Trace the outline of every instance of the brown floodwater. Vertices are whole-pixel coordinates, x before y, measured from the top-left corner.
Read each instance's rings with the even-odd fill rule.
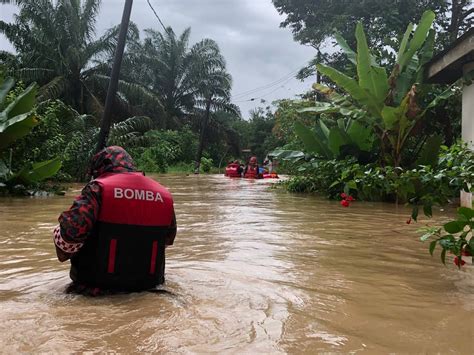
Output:
[[[0,353],[111,351],[123,353],[142,352],[177,353],[450,353],[472,354],[474,350],[474,272],[472,267],[457,271],[450,256],[447,268],[442,265],[437,253],[433,259],[428,253],[426,244],[419,241],[416,231],[422,224],[406,225],[409,209],[388,204],[355,202],[350,208],[342,208],[338,203],[313,196],[292,194],[269,188],[272,182],[231,179],[220,176],[184,176],[168,175],[156,177],[173,192],[179,229],[175,245],[167,249],[166,293],[140,293],[93,298],[64,293],[68,280],[68,263],[61,264],[56,260],[51,234],[59,213],[68,207],[80,188],[77,184],[63,197],[35,198],[0,198]]]

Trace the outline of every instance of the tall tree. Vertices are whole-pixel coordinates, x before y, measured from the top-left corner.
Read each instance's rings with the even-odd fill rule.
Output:
[[[190,46],[189,42],[190,28],[186,29],[181,35],[177,36],[169,26],[164,34],[152,29],[145,30],[146,36],[143,42],[139,42],[130,47],[124,59],[124,71],[125,79],[134,82],[160,98],[165,115],[161,121],[161,128],[176,128],[183,124],[185,117],[191,114],[196,106],[196,100],[200,97],[204,82],[209,79],[209,75],[217,68],[225,67],[224,59],[220,53],[217,43],[210,39],[204,39]]]
[[[441,35],[438,39],[438,47],[443,47],[472,26],[474,21],[472,0],[365,0],[361,1],[343,0],[272,0],[279,13],[286,15],[286,19],[281,23],[281,27],[290,27],[295,39],[303,44],[312,46],[321,54],[323,61],[330,62],[341,69],[348,62],[341,59],[340,53],[335,53],[331,50],[327,51],[327,41],[334,38],[335,31],[346,39],[350,47],[355,48],[354,30],[357,22],[361,22],[370,39],[369,46],[377,50],[376,55],[380,58],[393,63],[395,59],[394,53],[386,47],[397,48],[405,29],[409,23],[417,23],[425,9],[432,9],[437,15],[435,26],[441,30]],[[302,71],[301,76],[307,75],[312,72]]]
[[[43,85],[38,93],[44,98],[61,97],[80,112],[85,112],[85,97],[95,99],[90,87],[92,77],[96,72],[98,66],[92,61],[105,53],[112,54],[117,30],[108,31],[101,39],[95,40],[95,25],[100,5],[100,0],[21,0],[16,1],[20,10],[13,23],[0,22],[0,30],[14,46],[21,69],[14,73],[27,81],[36,81]]]
[[[213,66],[202,67],[204,75],[198,87],[199,98],[197,102],[202,107],[204,107],[201,123],[201,129],[199,142],[195,162],[195,173],[199,173],[202,154],[204,147],[206,134],[210,116],[212,111],[216,112],[221,111],[230,112],[239,115],[240,113],[238,108],[230,102],[232,80],[230,74],[226,72],[225,63],[223,60],[215,61]],[[220,53],[216,52],[216,55],[220,56]]]

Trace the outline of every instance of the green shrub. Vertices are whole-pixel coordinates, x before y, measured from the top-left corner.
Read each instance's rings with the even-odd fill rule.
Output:
[[[201,168],[203,172],[208,173],[210,172],[213,166],[213,160],[210,158],[202,157],[201,160]]]
[[[360,200],[409,202],[416,205],[423,205],[426,213],[430,214],[430,206],[434,204],[445,204],[452,198],[457,197],[461,189],[469,189],[468,185],[474,185],[474,153],[465,144],[461,143],[449,147],[443,147],[435,166],[421,165],[413,169],[394,168],[390,166],[381,167],[376,164],[361,165],[353,159],[343,160],[312,160],[299,164],[299,176],[295,176],[284,182],[284,186],[291,192],[316,192],[326,195],[331,198],[338,198],[341,192],[355,196]]]

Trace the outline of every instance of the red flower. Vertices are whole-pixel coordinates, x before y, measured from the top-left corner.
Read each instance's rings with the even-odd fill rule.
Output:
[[[342,200],[341,203],[342,206],[345,207],[349,207],[350,204],[349,201],[345,200]]]
[[[348,196],[344,193],[342,193],[340,194],[341,198],[346,199],[347,197]]]
[[[453,261],[456,266],[463,266],[466,262],[464,260],[460,259],[456,256]]]
[[[347,196],[346,200],[350,202],[355,201],[355,200],[352,196],[348,195],[350,196]]]
[[[406,222],[406,224],[411,224],[412,220],[411,216]]]

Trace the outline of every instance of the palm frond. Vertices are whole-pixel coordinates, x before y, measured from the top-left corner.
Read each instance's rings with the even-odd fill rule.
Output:
[[[57,76],[45,85],[41,87],[38,91],[38,98],[40,101],[59,98],[64,92],[67,86],[67,82],[63,76]]]
[[[114,145],[118,145],[126,147],[135,146],[142,144],[147,139],[143,136],[146,132],[154,128],[153,122],[149,117],[143,116],[134,116],[136,117],[131,117],[124,121],[115,124],[111,126],[110,134],[109,143]]]

